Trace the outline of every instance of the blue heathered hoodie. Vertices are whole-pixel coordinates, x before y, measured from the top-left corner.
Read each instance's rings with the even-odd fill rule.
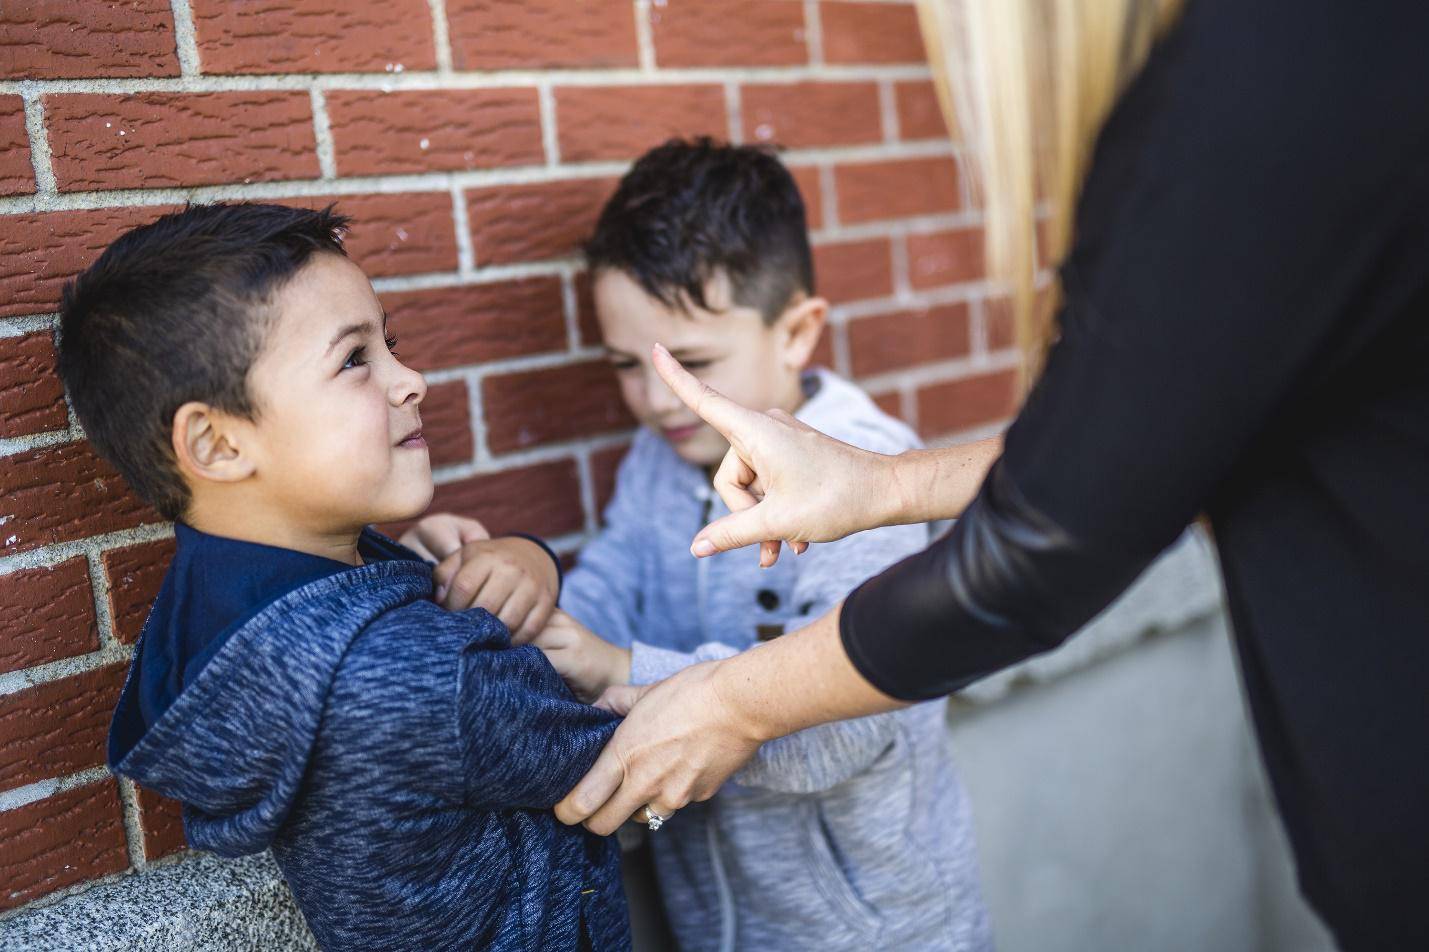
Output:
[[[628,920],[615,843],[560,824],[549,809],[579,780],[614,730],[610,715],[576,701],[537,649],[511,647],[506,627],[483,610],[450,613],[431,602],[431,568],[420,561],[393,560],[345,569],[290,590],[226,633],[216,651],[151,724],[140,711],[139,685],[145,642],[142,635],[111,730],[109,758],[113,770],[183,803],[189,844],[227,857],[271,850],[318,942],[326,949],[628,950]]]

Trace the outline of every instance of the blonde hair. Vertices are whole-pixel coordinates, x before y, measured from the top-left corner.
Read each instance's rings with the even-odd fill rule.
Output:
[[[919,16],[941,106],[949,127],[967,150],[973,187],[985,211],[985,239],[990,275],[1010,289],[1017,336],[1031,372],[1055,336],[1052,318],[1060,292],[1054,277],[1050,295],[1037,296],[1039,231],[1043,266],[1059,263],[1071,245],[1074,210],[1095,140],[1117,98],[1143,66],[1154,43],[1172,24],[1184,0],[918,0]]]

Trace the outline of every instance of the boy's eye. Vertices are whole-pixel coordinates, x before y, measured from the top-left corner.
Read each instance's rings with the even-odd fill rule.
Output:
[[[709,359],[695,360],[686,360],[680,361],[686,369],[691,371],[708,368],[714,361]]]
[[[633,361],[622,360],[609,362],[616,372],[625,372],[636,368],[637,364]]]
[[[396,349],[398,342],[396,335],[387,335],[385,338],[385,344],[388,351],[395,357],[398,353]]]
[[[365,356],[365,347],[357,347],[350,352],[342,366],[342,370],[352,369],[362,366],[366,363]]]

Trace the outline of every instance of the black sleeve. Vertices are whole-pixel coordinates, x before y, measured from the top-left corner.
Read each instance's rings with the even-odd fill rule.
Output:
[[[841,619],[842,642],[859,672],[885,693],[907,699],[938,696],[1032,654],[1054,647],[1118,595],[1249,460],[1286,450],[1275,442],[1297,438],[1276,423],[1356,340],[1375,331],[1356,320],[1369,296],[1397,294],[1377,273],[1409,216],[1423,214],[1401,198],[1426,153],[1423,58],[1414,48],[1429,24],[1422,3],[1374,3],[1375,12],[1329,0],[1198,0],[1128,90],[1102,133],[1077,215],[1076,241],[1062,269],[1065,305],[1058,319],[1062,334],[1006,440],[1006,451],[971,506],[946,538],[861,586],[846,602]]]

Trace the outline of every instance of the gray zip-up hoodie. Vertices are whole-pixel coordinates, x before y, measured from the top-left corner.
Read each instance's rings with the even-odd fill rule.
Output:
[[[870,950],[897,947],[921,950],[982,950],[992,946],[980,890],[970,809],[951,762],[941,703],[928,703],[902,711],[825,725],[770,742],[711,801],[687,805],[652,839],[663,900],[680,945],[684,950]],[[699,661],[725,657],[817,619],[866,578],[928,544],[927,526],[895,526],[862,532],[760,570],[754,552],[744,549],[696,561],[689,553],[690,539],[705,522],[727,512],[702,471],[679,458],[663,439],[642,429],[620,467],[604,531],[582,551],[577,568],[566,576],[561,606],[607,640],[632,648],[632,681],[651,683]],[[892,455],[920,445],[910,429],[883,413],[860,389],[826,370],[806,376],[807,400],[795,416],[837,439]]]

